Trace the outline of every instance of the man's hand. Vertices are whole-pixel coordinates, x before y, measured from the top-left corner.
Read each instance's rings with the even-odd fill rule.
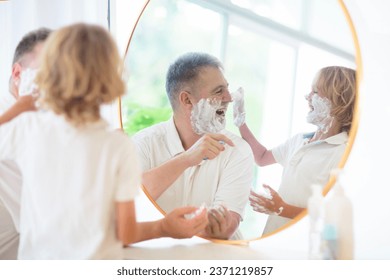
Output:
[[[220,207],[209,209],[208,212],[208,218],[209,222],[203,234],[201,234],[205,237],[210,238],[225,239],[229,239],[234,233],[238,227],[240,218],[238,214],[234,212],[230,211],[224,206],[218,206]]]
[[[184,215],[193,213],[199,208],[193,207],[180,207],[182,208],[177,208],[167,214],[165,218],[161,220],[161,231],[164,236],[175,238],[188,238],[192,237],[200,232],[204,230],[208,223],[207,210],[205,209],[191,219],[187,219]]]
[[[204,135],[189,149],[182,155],[186,157],[189,166],[194,166],[199,164],[203,160],[211,160],[217,157],[221,152],[225,150],[224,144],[226,143],[231,146],[234,146],[233,142],[229,138],[222,134],[213,134],[209,133]]]

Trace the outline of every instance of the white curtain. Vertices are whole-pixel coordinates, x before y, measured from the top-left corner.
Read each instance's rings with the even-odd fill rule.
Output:
[[[8,81],[10,74],[13,54],[17,44],[26,33],[40,27],[45,27],[55,29],[76,22],[85,22],[97,24],[108,27],[107,17],[108,13],[108,0],[12,0],[0,2],[0,94],[9,94],[8,89]],[[117,123],[117,115],[115,106],[109,106],[104,109],[103,113],[113,124]]]
[[[15,0],[0,2],[0,19],[1,39],[0,43],[1,51],[0,55],[1,87],[2,91],[9,78],[11,63],[14,50],[17,44],[24,34],[34,29],[41,27],[47,27],[53,29],[75,22],[84,22],[95,23],[107,27],[107,0]]]

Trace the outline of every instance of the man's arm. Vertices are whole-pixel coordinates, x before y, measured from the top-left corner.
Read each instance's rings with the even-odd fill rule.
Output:
[[[184,153],[175,157],[161,165],[144,172],[143,171],[142,178],[142,184],[144,185],[152,199],[157,200],[160,196],[169,186],[173,184],[176,179],[190,166],[186,156]]]
[[[199,164],[202,160],[206,159],[211,160],[218,156],[225,148],[222,143],[226,143],[231,146],[234,145],[231,140],[224,135],[220,134],[205,134],[188,150],[159,166],[146,171],[142,175],[142,183],[146,188],[151,196],[154,200],[158,199],[165,190],[174,183],[175,180],[188,168]]]
[[[18,116],[20,114],[27,111],[32,111],[36,110],[35,103],[35,99],[30,95],[25,95],[27,96],[23,96],[19,97],[15,104],[12,106],[0,116],[0,125],[10,121],[14,118]]]
[[[243,139],[237,139],[235,148],[231,149],[231,152],[225,160],[220,174],[216,193],[213,199],[213,208],[209,212],[209,218],[210,224],[206,232],[206,236],[213,238],[230,239],[239,226],[240,222],[243,218],[245,205],[247,205],[253,178],[253,170],[254,164],[253,155],[248,144]]]

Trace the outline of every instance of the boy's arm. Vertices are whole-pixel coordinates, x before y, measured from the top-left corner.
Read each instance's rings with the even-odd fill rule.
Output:
[[[276,163],[276,161],[273,155],[271,150],[269,150],[258,141],[253,134],[247,125],[244,123],[243,125],[239,127],[239,130],[242,137],[250,146],[252,150],[255,160],[256,164],[260,166],[264,166]]]
[[[206,208],[198,215],[191,219],[187,219],[184,215],[190,214],[196,211],[197,207],[183,207],[175,209],[169,213],[162,219],[156,221],[136,223],[134,201],[130,201],[128,202],[117,202],[116,206],[117,214],[117,235],[124,245],[161,237],[184,238],[189,238],[204,230],[208,222],[206,211]]]

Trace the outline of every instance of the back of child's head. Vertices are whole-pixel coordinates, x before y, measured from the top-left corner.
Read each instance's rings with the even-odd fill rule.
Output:
[[[100,105],[114,101],[118,97],[124,94],[125,85],[121,77],[121,70],[122,62],[115,43],[110,34],[102,27],[95,25],[79,23],[59,29],[50,35],[43,51],[41,66],[36,78],[36,82],[41,93],[39,101],[40,105],[60,115],[64,115],[67,120],[76,126],[100,120]]]
[[[337,66],[330,66],[321,69],[317,76],[317,87],[330,101],[332,105],[331,114],[341,125],[341,130],[344,131],[349,132],[352,123],[356,93],[356,71],[347,67]]]

